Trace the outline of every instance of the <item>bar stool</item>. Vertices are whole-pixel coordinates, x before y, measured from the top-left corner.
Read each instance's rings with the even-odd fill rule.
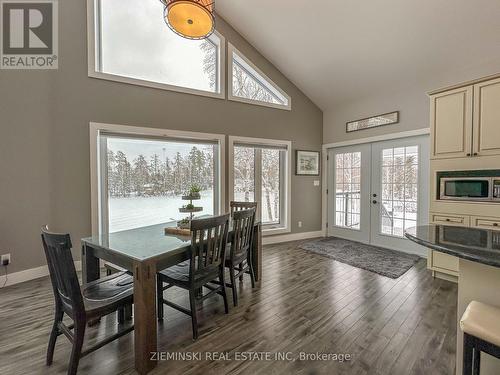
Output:
[[[460,321],[460,327],[464,333],[463,356],[463,375],[479,375],[480,371],[480,353],[484,352],[495,357],[500,359],[500,308],[499,308],[476,301],[472,301],[468,306],[463,315]]]

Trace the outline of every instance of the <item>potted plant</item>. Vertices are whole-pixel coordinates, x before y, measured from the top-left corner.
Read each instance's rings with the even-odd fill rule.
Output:
[[[189,217],[186,217],[186,218],[179,220],[177,223],[178,228],[183,229],[190,229],[190,221]]]
[[[187,195],[191,198],[194,199],[200,199],[201,197],[201,193],[200,195],[201,190],[202,190],[200,186],[196,184],[191,185],[191,186]]]

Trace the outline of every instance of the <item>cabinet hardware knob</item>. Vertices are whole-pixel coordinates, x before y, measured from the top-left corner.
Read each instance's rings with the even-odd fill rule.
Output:
[[[372,202],[373,204],[377,204],[377,200],[373,200]]]
[[[466,156],[471,156],[471,154],[469,153],[467,153]]]
[[[477,156],[479,154],[476,152],[472,154],[474,155],[472,156]]]
[[[498,226],[498,223],[494,222],[496,223],[493,223],[493,226],[496,226],[494,227]]]
[[[446,221],[449,222],[451,220],[448,218],[446,218]]]

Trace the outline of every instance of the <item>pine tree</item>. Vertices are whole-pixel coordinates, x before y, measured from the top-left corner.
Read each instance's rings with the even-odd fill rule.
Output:
[[[149,167],[146,159],[141,153],[134,161],[133,183],[133,187],[135,191],[138,196],[143,196],[146,192],[146,186],[150,181]]]

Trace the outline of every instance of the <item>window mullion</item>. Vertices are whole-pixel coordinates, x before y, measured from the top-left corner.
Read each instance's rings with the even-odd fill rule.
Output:
[[[263,204],[262,199],[262,150],[259,148],[254,148],[254,167],[255,179],[254,177],[255,184],[254,188],[255,194],[255,201],[258,202],[258,210],[257,217],[259,217],[261,221],[263,220],[262,211]]]
[[[279,172],[279,196],[280,212],[279,225],[289,225],[286,221],[287,200],[286,193],[286,183],[287,179],[286,170],[286,152],[282,151],[278,154],[280,159],[279,164],[280,171]]]
[[[99,183],[99,202],[100,206],[99,211],[100,215],[99,216],[100,223],[99,224],[99,230],[103,233],[108,233],[109,225],[109,204],[108,199],[109,195],[108,178],[108,163],[107,161],[108,157],[107,136],[99,136],[99,162],[100,175],[101,177]]]

